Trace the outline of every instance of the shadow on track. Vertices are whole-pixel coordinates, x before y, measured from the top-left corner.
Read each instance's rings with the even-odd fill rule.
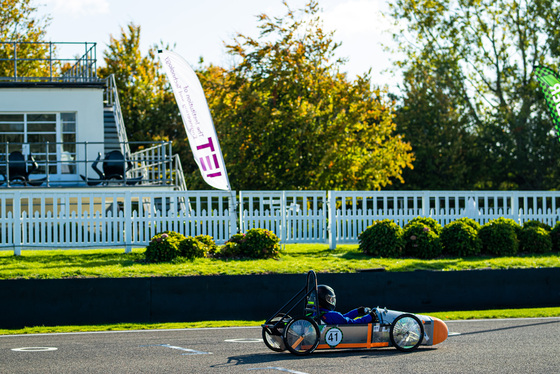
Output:
[[[415,351],[408,353],[404,353],[392,348],[383,349],[357,350],[351,350],[347,349],[341,350],[318,350],[309,355],[297,356],[291,354],[287,352],[281,353],[261,353],[233,356],[228,357],[226,363],[210,366],[213,367],[225,367],[235,365],[253,365],[295,361],[318,358],[322,360],[336,359],[343,357],[352,357],[364,359],[380,358],[404,355],[408,356],[421,354],[425,352],[438,349],[434,347],[422,347]]]
[[[541,325],[555,324],[560,323],[560,318],[559,320],[549,321],[545,322],[533,323],[523,325],[504,327],[497,328],[493,329],[489,329],[477,331],[461,333],[460,334],[459,336],[479,334],[500,331],[507,330],[511,330],[521,328],[532,327],[536,326]]]

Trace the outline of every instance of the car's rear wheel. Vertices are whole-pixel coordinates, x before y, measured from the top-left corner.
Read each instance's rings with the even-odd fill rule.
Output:
[[[320,331],[316,322],[312,319],[308,317],[294,318],[288,323],[284,331],[284,343],[286,347],[292,354],[299,355],[305,355],[314,351],[319,344],[320,336]]]
[[[402,314],[395,319],[392,324],[390,330],[390,339],[393,346],[394,346],[399,350],[405,352],[410,352],[416,350],[423,340],[424,334],[424,330],[423,325],[417,317],[411,314]]]
[[[291,318],[290,316],[283,313],[280,313],[271,319],[269,323],[262,327],[262,337],[265,344],[268,348],[274,351],[278,352],[282,352],[286,350],[282,333]],[[273,325],[280,321],[281,321],[275,329]]]

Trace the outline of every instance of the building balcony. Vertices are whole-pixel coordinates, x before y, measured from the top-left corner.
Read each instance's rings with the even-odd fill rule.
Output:
[[[47,141],[28,143],[6,142],[0,144],[0,188],[30,188],[45,187],[66,188],[111,187],[166,187],[178,190],[186,190],[182,168],[178,155],[173,155],[171,142],[145,142],[115,143],[110,146],[103,142],[66,142],[60,143]],[[131,153],[126,151],[130,145],[141,150]]]

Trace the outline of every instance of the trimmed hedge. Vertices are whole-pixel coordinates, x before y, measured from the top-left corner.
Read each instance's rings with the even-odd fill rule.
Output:
[[[400,227],[393,221],[388,219],[376,221],[359,235],[359,248],[363,253],[378,257],[387,257],[392,258],[409,257],[425,259],[437,258],[442,255],[463,257],[476,256],[481,254],[493,256],[512,256],[521,251],[525,253],[544,253],[560,251],[560,220],[551,230],[549,225],[535,220],[528,221],[522,226],[512,219],[502,217],[490,221],[482,226],[474,220],[469,218],[461,218],[449,223],[442,228],[435,219],[423,217],[416,217],[405,225],[401,235]]]
[[[478,230],[468,223],[460,220],[456,220],[444,226],[440,238],[442,245],[444,254],[461,257],[475,256],[481,253],[482,243],[478,235]]]
[[[496,256],[514,256],[518,251],[519,244],[516,232],[516,226],[512,224],[513,220],[503,218],[499,218],[490,221],[484,225],[482,227],[479,232],[479,236],[482,242],[483,249],[483,253]],[[519,228],[519,233],[521,229],[518,224]]]
[[[243,233],[235,234],[221,247],[216,252],[215,257],[226,258],[249,258],[258,259],[275,258],[279,257],[279,252],[280,248],[279,244],[279,238],[272,232],[268,230],[259,228],[249,229],[244,235]]]
[[[556,252],[560,251],[560,221],[555,224],[555,225],[550,232],[550,235],[552,243],[552,251]]]
[[[179,233],[172,231],[168,231],[154,235],[144,253],[146,262],[152,263],[172,261],[180,257],[192,260],[212,254],[216,247],[216,244],[211,236],[186,237]]]
[[[375,222],[359,235],[359,249],[365,253],[376,257],[397,258],[402,255],[404,247],[404,242],[403,238],[404,230],[393,221],[388,219]]]
[[[530,253],[549,253],[552,249],[552,241],[548,231],[544,228],[536,225],[530,225],[528,226],[524,226],[521,232],[519,237],[520,247],[520,251]]]
[[[418,223],[423,224],[423,225],[428,227],[435,232],[438,236],[440,235],[442,230],[442,226],[434,219],[430,217],[417,217],[409,221],[404,227],[405,232],[407,228],[411,225]]]
[[[195,238],[190,236],[180,242],[178,248],[179,255],[190,260],[194,260],[196,258],[201,258],[206,256],[205,246]]]
[[[159,262],[168,262],[178,257],[179,253],[178,247],[180,242],[186,238],[183,235],[172,231],[167,231],[165,232],[154,235],[146,249],[145,254],[146,262],[156,263]]]
[[[415,222],[411,222],[405,226],[404,233],[404,238],[405,242],[404,253],[406,256],[424,259],[431,259],[436,258],[441,255],[442,249],[438,234],[429,226],[419,221]]]

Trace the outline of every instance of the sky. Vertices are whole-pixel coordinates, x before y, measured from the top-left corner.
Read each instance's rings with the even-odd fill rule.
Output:
[[[144,55],[150,46],[161,42],[174,46],[173,50],[195,67],[202,56],[205,62],[225,67],[231,66],[231,58],[225,52],[224,42],[231,43],[237,33],[258,37],[257,15],[263,13],[272,17],[285,15],[285,7],[280,0],[89,0],[36,0],[40,15],[48,14],[53,18],[47,30],[47,40],[54,42],[96,42],[98,65],[102,65],[103,53],[110,41],[110,35],[120,39],[121,29],[131,23],[141,26],[141,47]],[[335,31],[334,40],[343,44],[338,50],[338,57],[346,57],[348,61],[343,68],[351,79],[372,69],[372,82],[376,85],[386,85],[393,86],[396,78],[385,70],[391,66],[396,56],[384,50],[382,44],[391,45],[392,38],[389,31],[395,27],[380,13],[388,10],[387,0],[318,0],[323,11],[320,15],[326,30]],[[303,8],[308,0],[287,0],[291,9]]]

